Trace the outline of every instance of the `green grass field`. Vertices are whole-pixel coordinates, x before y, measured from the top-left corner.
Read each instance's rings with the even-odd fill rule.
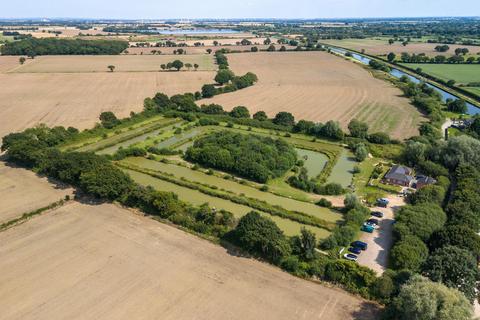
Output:
[[[426,73],[446,81],[451,80],[455,80],[457,84],[466,84],[470,82],[480,82],[480,64],[403,64],[406,66],[413,69],[420,68]]]
[[[466,89],[468,91],[478,95],[479,97],[480,95],[480,87],[467,87],[463,89]]]

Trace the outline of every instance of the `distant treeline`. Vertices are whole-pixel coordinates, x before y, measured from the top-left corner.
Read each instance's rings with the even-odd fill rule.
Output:
[[[3,55],[24,55],[32,57],[40,55],[115,55],[119,54],[128,48],[128,42],[115,40],[83,40],[77,39],[73,40],[67,39],[45,38],[43,39],[29,38],[20,41],[8,43],[0,48],[0,53]]]

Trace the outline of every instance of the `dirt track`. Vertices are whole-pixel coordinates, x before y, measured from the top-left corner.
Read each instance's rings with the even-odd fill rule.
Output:
[[[246,106],[253,113],[263,109],[270,117],[281,111],[290,111],[296,118],[324,122],[330,120],[338,120],[345,129],[349,121],[354,117],[369,123],[372,132],[379,131],[389,132],[394,138],[404,138],[418,134],[417,125],[423,118],[406,98],[401,97],[401,91],[385,81],[374,78],[368,71],[353,63],[324,52],[301,52],[271,53],[264,52],[260,53],[228,54],[231,69],[240,75],[251,70],[259,76],[259,82],[252,87],[200,101],[199,103],[218,103],[229,109],[239,105]]]
[[[63,207],[35,218],[24,224],[0,233],[0,307],[3,319],[273,319],[322,319],[326,320],[363,319],[374,319],[375,306],[336,289],[332,289],[293,277],[266,264],[250,259],[231,255],[223,248],[173,228],[108,204],[97,206],[70,203]]]
[[[0,224],[11,220],[18,217],[24,213],[32,211],[46,206],[63,198],[68,194],[71,195],[73,191],[71,188],[63,188],[48,182],[47,178],[40,178],[32,172],[28,170],[6,166],[4,162],[0,162]]]

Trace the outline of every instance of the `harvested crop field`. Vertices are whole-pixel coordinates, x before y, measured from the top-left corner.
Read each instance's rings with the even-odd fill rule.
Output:
[[[20,168],[9,167],[4,162],[0,162],[0,224],[9,221],[18,217],[25,213],[33,211],[40,208],[45,207],[54,202],[61,200],[67,195],[71,195],[73,191],[72,188],[64,187],[51,183],[45,178],[40,178],[30,171]]]
[[[324,43],[360,51],[364,49],[366,54],[382,56],[380,55],[386,55],[391,52],[398,54],[405,52],[411,54],[415,53],[416,54],[424,53],[428,56],[434,57],[432,56],[440,55],[451,56],[455,54],[455,48],[468,48],[471,54],[476,54],[480,52],[480,47],[478,46],[459,45],[451,44],[447,45],[450,47],[449,51],[443,53],[435,51],[434,48],[439,45],[443,45],[444,44],[432,43],[410,43],[404,46],[398,41],[391,45],[388,44],[388,39],[383,40],[371,39],[347,39],[345,40],[322,40],[322,43]]]
[[[270,117],[281,111],[290,111],[297,119],[303,119],[324,122],[330,120],[338,120],[345,129],[351,119],[356,118],[368,123],[372,131],[386,131],[396,138],[405,138],[419,133],[417,127],[424,117],[402,96],[402,92],[389,83],[375,78],[365,69],[355,64],[325,52],[296,52],[274,53],[263,52],[259,53],[228,54],[231,69],[239,75],[249,71],[258,74],[259,82],[252,87],[198,102],[201,103],[218,103],[229,109],[239,105],[246,106],[253,113],[260,110],[265,111]]]
[[[213,55],[203,55],[187,56],[179,55],[151,55],[145,56],[123,55],[99,56],[70,56],[66,55],[62,56],[44,56],[38,57],[26,64],[9,71],[19,73],[80,73],[85,72],[89,73],[98,72],[110,72],[107,67],[111,65],[115,66],[115,72],[153,72],[162,70],[159,66],[178,59],[184,63],[199,64],[199,71],[210,71],[216,69],[213,60]]]
[[[169,95],[187,92],[194,92],[200,89],[203,84],[211,82],[216,73],[207,71],[190,72],[125,72],[103,73],[0,73],[0,133],[0,137],[14,131],[22,130],[40,123],[51,125],[73,126],[81,129],[90,128],[97,122],[99,114],[104,111],[111,111],[120,117],[127,117],[131,111],[142,111],[144,99],[158,92],[163,92]],[[0,57],[1,61],[6,57]]]
[[[94,206],[71,202],[63,207],[35,218],[24,224],[0,233],[0,297],[1,319],[313,319],[376,319],[376,306],[339,290],[324,287],[292,276],[264,263],[229,253],[226,249],[176,229],[109,204]]]

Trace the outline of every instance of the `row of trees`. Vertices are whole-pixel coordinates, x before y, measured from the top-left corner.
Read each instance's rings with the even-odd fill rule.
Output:
[[[191,63],[185,63],[185,64],[180,60],[175,60],[172,62],[170,62],[166,64],[161,64],[161,66],[160,66],[163,71],[168,70],[175,69],[178,71],[185,67],[186,68],[190,71],[190,69],[194,68],[195,71],[197,71],[199,67],[200,66],[196,63],[192,65]]]
[[[32,57],[32,58],[39,55],[115,55],[119,54],[128,48],[128,42],[115,40],[92,40],[70,39],[42,38],[30,38],[19,41],[10,42],[1,47],[0,48],[0,53],[3,55],[22,55]]]
[[[442,55],[438,55],[434,57],[430,57],[424,54],[425,53],[416,54],[402,53],[400,57],[401,62],[406,63],[428,63],[443,64],[447,63],[451,64],[460,63],[465,63],[469,64],[476,63],[480,63],[480,57],[475,57],[471,56],[467,58],[461,55],[456,55],[449,57]],[[391,63],[396,59],[396,55],[394,53],[390,53],[387,58]]]

